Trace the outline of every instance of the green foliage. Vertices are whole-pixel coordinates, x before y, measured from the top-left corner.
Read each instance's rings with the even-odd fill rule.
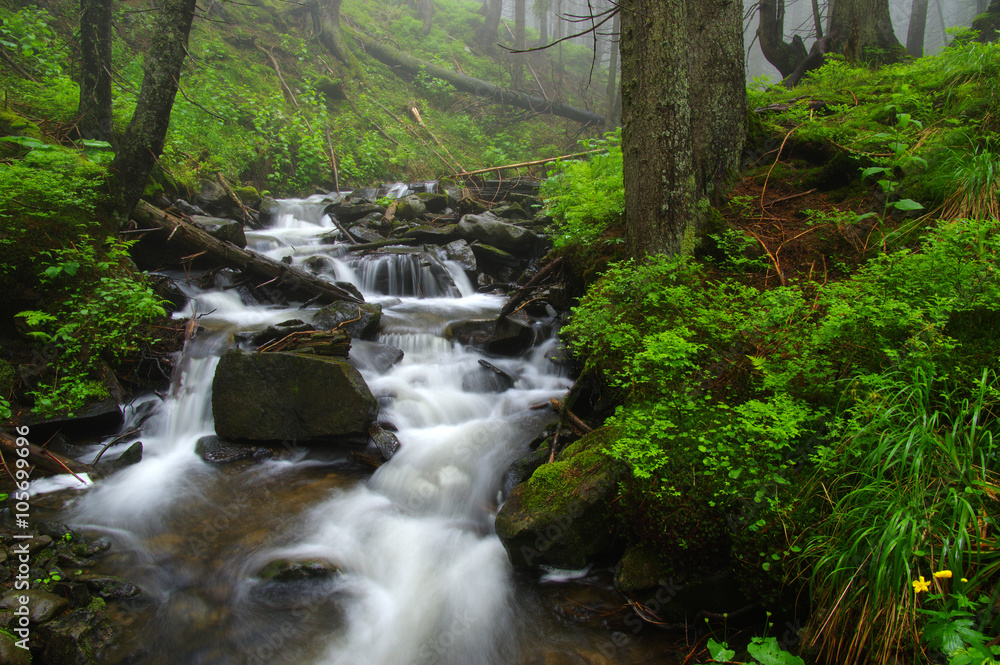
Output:
[[[45,10],[32,7],[27,7],[12,13],[0,8],[0,44],[15,60],[22,68],[40,77],[56,77],[62,73],[64,64],[68,58],[67,50],[50,26],[51,19]]]
[[[36,272],[34,266],[41,251],[68,245],[82,232],[96,229],[95,217],[105,176],[103,168],[86,159],[78,152],[48,145],[27,137],[4,137],[30,150],[24,157],[9,164],[0,164],[0,247],[4,250],[0,262],[0,275],[15,276],[18,281],[33,283]]]
[[[573,246],[579,249],[590,247],[604,240],[610,229],[622,221],[624,213],[623,162],[621,147],[620,129],[600,139],[581,141],[584,150],[602,149],[607,151],[591,155],[586,160],[559,161],[550,167],[548,177],[542,185],[542,195],[546,202],[546,211],[556,220],[553,238],[556,248]]]
[[[142,343],[142,323],[165,314],[162,303],[147,284],[131,274],[128,268],[128,243],[113,240],[102,247],[85,234],[71,248],[41,251],[41,283],[55,304],[47,311],[37,310],[23,311],[18,314],[30,329],[29,336],[41,344],[50,345],[57,357],[51,372],[41,376],[37,390],[32,392],[35,402],[34,412],[44,415],[75,411],[89,399],[107,397],[107,389],[95,374],[96,365],[102,360],[113,362],[124,358]]]

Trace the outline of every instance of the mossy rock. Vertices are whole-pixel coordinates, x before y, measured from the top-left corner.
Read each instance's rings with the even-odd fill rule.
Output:
[[[5,136],[23,136],[42,140],[43,136],[41,131],[37,125],[17,114],[6,110],[0,110],[0,135]]]
[[[624,593],[629,594],[655,588],[666,583],[671,568],[663,561],[661,553],[657,551],[655,547],[648,543],[639,543],[629,547],[616,567],[616,587]]]
[[[565,450],[557,461],[540,466],[532,475],[529,481],[516,486],[496,517],[496,531],[515,566],[547,565],[566,568],[580,568],[596,557],[612,550],[618,539],[618,529],[613,507],[619,478],[625,467],[607,455],[607,447],[613,439],[613,431],[607,428],[589,434]]]
[[[5,360],[0,359],[0,397],[8,398],[12,395],[16,382],[16,371],[13,365]]]

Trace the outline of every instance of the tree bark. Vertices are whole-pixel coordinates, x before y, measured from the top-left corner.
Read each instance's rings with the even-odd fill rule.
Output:
[[[419,6],[422,22],[422,28],[421,32],[423,36],[427,36],[431,31],[433,23],[433,19],[434,9],[433,0],[419,0]]]
[[[78,110],[80,135],[86,139],[110,140],[112,131],[112,88],[111,73],[112,43],[112,0],[81,0],[80,32],[81,68],[80,96]]]
[[[19,458],[18,448],[25,448],[28,452],[27,458],[30,463],[40,469],[55,475],[70,473],[80,475],[89,473],[91,480],[98,478],[102,475],[91,466],[30,443],[25,446],[17,446],[15,438],[3,432],[0,432],[0,449],[9,466],[14,466],[14,460]]]
[[[181,68],[187,53],[187,44],[197,0],[162,0],[157,28],[144,63],[144,77],[134,114],[116,151],[116,156],[111,165],[113,205],[122,216],[127,216],[138,202],[150,174],[162,152],[173,103],[179,86]]]
[[[889,7],[889,0],[837,0],[833,3],[828,34],[839,31],[841,43],[847,42],[844,51],[847,58],[874,64],[896,63],[905,57],[906,51],[894,34]]]
[[[503,0],[488,0],[487,9],[483,24],[477,33],[476,40],[478,45],[485,50],[493,50],[497,42],[497,33],[500,25],[502,14]]]
[[[393,49],[380,42],[355,33],[354,37],[369,54],[390,67],[397,68],[412,75],[417,75],[423,70],[427,75],[444,80],[460,91],[491,99],[495,102],[533,111],[537,113],[556,115],[590,125],[604,125],[606,120],[603,116],[556,102],[552,102],[535,96],[503,89],[491,83],[449,70]]]
[[[784,30],[785,0],[760,0],[758,14],[758,28],[757,33],[763,55],[780,72],[782,79],[786,78],[793,73],[798,65],[807,57],[808,53],[801,38],[796,35],[790,43],[784,41]]]
[[[525,0],[514,0],[514,48],[523,51],[526,45],[525,41]],[[511,78],[513,82],[512,88],[516,89],[521,87],[524,82],[524,59],[526,54],[522,53],[511,53]]]
[[[972,28],[980,32],[974,41],[984,43],[997,41],[1000,34],[1000,0],[992,0],[987,10],[976,17],[972,24]]]
[[[738,163],[745,135],[745,90],[742,37],[742,4],[709,2],[700,0],[623,0],[621,35],[623,144],[627,251],[636,259],[648,254],[690,252],[703,221],[698,214],[704,200]]]
[[[925,34],[929,0],[913,0],[908,28],[907,37],[906,48],[909,55],[915,58],[923,57],[924,49]]]
[[[217,239],[206,232],[143,201],[139,201],[133,212],[135,219],[148,227],[156,227],[169,233],[168,242],[177,244],[195,252],[206,252],[219,261],[243,271],[271,280],[278,280],[279,284],[310,296],[322,295],[332,299],[358,303],[362,302],[349,292],[306,271]]]
[[[350,72],[360,75],[361,69],[357,60],[344,41],[341,28],[340,15],[341,0],[316,0],[310,7],[314,14],[315,20],[319,27],[319,37],[321,42],[329,52],[348,68]]]

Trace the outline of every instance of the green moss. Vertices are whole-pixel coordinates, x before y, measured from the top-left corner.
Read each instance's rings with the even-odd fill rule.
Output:
[[[525,487],[524,504],[528,512],[559,511],[565,508],[573,499],[570,488],[575,487],[583,477],[597,473],[603,473],[611,462],[607,455],[607,448],[613,439],[613,430],[609,428],[602,428],[582,438],[565,449],[560,455],[558,461],[541,465],[533,474]]]
[[[25,136],[42,140],[42,133],[38,126],[13,112],[4,110],[0,110],[0,135],[7,136]]]
[[[7,360],[0,359],[0,398],[9,397],[13,391],[15,383],[16,375],[14,367]]]

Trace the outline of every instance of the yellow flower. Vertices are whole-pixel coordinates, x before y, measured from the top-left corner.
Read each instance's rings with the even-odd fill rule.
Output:
[[[919,593],[927,591],[930,589],[930,583],[921,575],[918,580],[913,581],[912,584],[914,588],[915,593],[919,594]]]
[[[948,570],[943,570],[933,574],[933,578],[952,578],[952,571]]]
[[[961,582],[966,583],[968,582],[968,579],[966,578],[961,578]]]

